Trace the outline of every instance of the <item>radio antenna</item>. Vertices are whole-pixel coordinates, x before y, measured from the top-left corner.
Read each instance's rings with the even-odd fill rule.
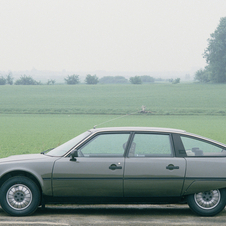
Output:
[[[118,119],[121,118],[134,114],[138,113],[141,111],[138,111],[128,114],[118,117],[114,118],[110,120],[106,121],[94,126],[93,128],[95,129],[97,126],[110,122]]]

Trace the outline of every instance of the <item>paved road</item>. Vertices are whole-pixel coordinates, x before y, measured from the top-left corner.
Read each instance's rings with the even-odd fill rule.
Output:
[[[54,206],[48,205],[45,210],[39,209],[32,216],[26,217],[11,217],[4,213],[0,207],[0,226],[14,225],[21,226],[19,225],[28,226],[26,225],[34,226],[38,225],[43,226],[53,226],[86,225],[129,225],[133,226],[142,225],[157,225],[155,226],[164,225],[181,225],[185,226],[194,225],[208,226],[221,225],[226,225],[226,210],[222,211],[219,215],[212,217],[201,217],[197,216],[191,212],[187,205],[128,205],[130,206],[122,205],[86,205]]]

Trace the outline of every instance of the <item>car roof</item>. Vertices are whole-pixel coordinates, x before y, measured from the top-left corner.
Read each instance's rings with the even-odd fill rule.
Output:
[[[153,132],[172,133],[178,133],[182,135],[186,135],[191,136],[195,138],[206,140],[206,141],[215,143],[216,144],[226,147],[226,144],[221,143],[215,140],[210,139],[199,135],[187,132],[184,130],[170,128],[154,127],[109,127],[97,128],[93,127],[95,128],[88,130],[92,133],[105,132],[124,132],[128,131],[129,132]]]
[[[162,132],[179,133],[183,133],[187,131],[183,130],[169,128],[155,127],[109,127],[97,128],[93,127],[95,128],[88,130],[93,133],[100,132],[106,132],[123,131],[134,131],[151,132]]]

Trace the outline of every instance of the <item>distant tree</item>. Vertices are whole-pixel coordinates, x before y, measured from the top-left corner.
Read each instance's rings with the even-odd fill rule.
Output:
[[[215,83],[226,83],[226,30],[226,17],[220,18],[220,22],[217,28],[214,33],[211,34],[209,39],[208,40],[208,45],[204,52],[203,58],[204,57],[205,58],[208,65],[205,69],[201,71],[197,71],[196,79],[202,82],[208,80]]]
[[[173,80],[172,84],[176,84],[180,83],[180,78],[177,78]]]
[[[6,80],[7,84],[12,85],[13,85],[13,78],[11,73],[10,73],[6,76]]]
[[[128,81],[125,77],[121,76],[105,76],[100,79],[99,80],[100,83],[107,84],[123,84],[128,83]]]
[[[173,78],[167,80],[173,84],[177,84],[180,83],[180,78],[172,79]]]
[[[0,78],[0,85],[5,85],[6,84],[6,80],[2,75]]]
[[[28,76],[24,75],[19,78],[21,79],[16,80],[15,85],[41,85],[41,82],[38,82],[35,80],[30,76]]]
[[[93,76],[89,74],[87,75],[85,80],[86,84],[97,84],[99,81],[98,77],[95,75],[93,75]]]
[[[207,83],[211,81],[211,71],[206,68],[203,70],[202,69],[198,70],[195,74],[195,78],[194,79],[202,83]]]
[[[76,75],[74,74],[69,76],[68,74],[67,78],[63,79],[65,80],[67,84],[71,85],[78,84],[80,82],[79,79],[79,75]]]
[[[142,83],[152,83],[156,80],[152,77],[147,75],[142,75],[144,76],[140,76]]]
[[[142,81],[140,76],[133,76],[135,77],[130,77],[130,79],[129,79],[132,84],[142,84]]]
[[[55,84],[55,80],[48,80],[47,85],[54,85]]]

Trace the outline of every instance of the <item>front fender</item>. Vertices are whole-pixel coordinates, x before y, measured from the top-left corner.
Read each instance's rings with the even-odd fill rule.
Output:
[[[39,184],[43,194],[48,195],[52,195],[52,171],[55,160],[59,158],[53,157],[47,157],[41,159],[25,161],[21,161],[1,162],[0,165],[0,179],[1,183],[4,182],[4,178],[7,178],[7,175],[22,175],[20,174],[30,175],[36,179]]]

